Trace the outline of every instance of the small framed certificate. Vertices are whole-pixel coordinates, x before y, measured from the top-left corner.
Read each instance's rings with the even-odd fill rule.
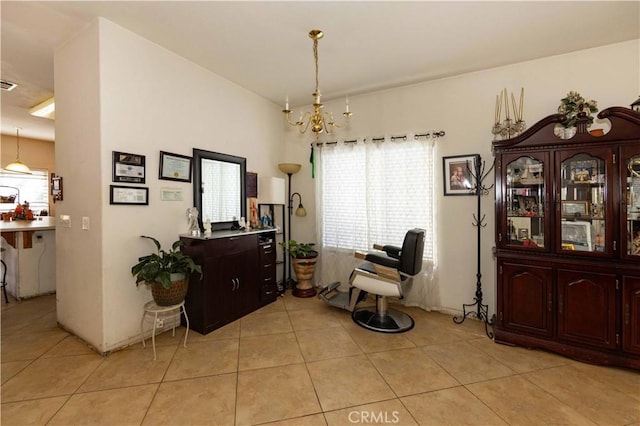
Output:
[[[191,178],[192,158],[187,156],[160,151],[159,174],[159,179],[186,182],[191,182]]]
[[[148,195],[149,191],[147,187],[140,187],[124,186],[110,185],[110,205],[149,205]]]
[[[121,152],[113,151],[113,182],[134,183],[145,184],[145,157],[146,156]]]

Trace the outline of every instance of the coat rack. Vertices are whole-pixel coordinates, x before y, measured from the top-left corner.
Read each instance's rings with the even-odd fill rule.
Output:
[[[467,169],[475,184],[470,190],[477,198],[477,211],[473,216],[474,222],[471,224],[477,228],[477,271],[476,275],[477,279],[474,303],[468,304],[463,304],[463,315],[461,319],[454,315],[453,319],[454,323],[461,324],[465,321],[466,317],[473,312],[476,318],[484,322],[486,335],[492,339],[494,336],[493,332],[488,329],[489,326],[493,327],[495,318],[488,319],[488,305],[483,303],[481,264],[481,231],[486,225],[485,219],[486,215],[482,215],[481,210],[481,199],[483,195],[488,195],[490,190],[495,185],[485,186],[483,182],[489,173],[494,169],[495,163],[486,171],[486,162],[482,160],[480,155],[477,155],[472,169],[467,163]],[[475,313],[473,309],[467,311],[467,308],[472,308],[476,306]]]

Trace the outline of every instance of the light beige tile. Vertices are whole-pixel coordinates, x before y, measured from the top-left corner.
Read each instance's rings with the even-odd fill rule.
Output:
[[[87,378],[103,361],[102,357],[95,355],[80,355],[64,357],[46,358],[41,358],[33,362],[2,386],[2,401],[7,402],[73,394]]]
[[[64,426],[71,425],[117,425],[121,426],[141,424],[147,410],[155,394],[158,384],[139,386],[85,393],[74,394],[48,424]]]
[[[38,358],[53,346],[62,340],[70,334],[60,329],[56,328],[43,331],[6,335],[2,334],[1,345],[2,362],[26,360]]]
[[[507,424],[489,408],[463,387],[452,388],[400,398],[404,405],[420,425],[433,425],[437,426],[444,425],[505,425]],[[517,422],[513,424],[521,424]]]
[[[391,399],[396,396],[378,372],[364,354],[350,357],[326,360],[308,363],[307,366],[323,410],[327,411]]]
[[[289,311],[289,317],[295,331],[300,331],[321,328],[340,327],[341,323],[336,312],[330,309],[300,309],[300,310]]]
[[[581,413],[567,405],[522,376],[512,376],[468,385],[465,387],[509,424],[530,425],[554,424],[591,425],[596,424]]]
[[[253,315],[241,318],[240,323],[240,336],[244,337],[260,335],[265,335],[290,332],[293,331],[287,312],[272,312],[257,315]]]
[[[2,384],[3,384],[18,373],[33,361],[28,360],[23,361],[2,362],[1,366],[1,370],[0,375]]]
[[[319,413],[321,409],[310,377],[304,364],[296,364],[296,365],[276,367],[263,369],[243,371],[238,373],[238,382],[236,420],[236,425],[247,425],[294,418]]]
[[[579,371],[592,377],[603,385],[607,387],[607,391],[611,390],[615,392],[621,392],[640,401],[640,372],[636,371],[613,367],[598,366],[584,363],[577,362],[572,364],[572,367]]]
[[[405,337],[405,333],[382,333],[369,330],[364,328],[353,322],[344,325],[344,327],[364,353],[370,353],[395,349],[408,348],[412,348],[416,346],[415,344]]]
[[[381,424],[409,426],[418,424],[410,413],[406,409],[398,399],[393,399],[376,403],[352,407],[325,413],[325,417],[329,426],[352,426],[356,424]]]
[[[302,417],[297,417],[295,418],[267,423],[266,424],[270,426],[326,426],[327,424],[325,418],[323,414],[315,414]]]
[[[157,383],[161,381],[176,350],[175,347],[157,347],[157,360],[153,360],[153,352],[151,346],[145,349],[137,349],[118,351],[106,357],[104,361],[80,388],[79,392],[84,392],[111,389],[121,387]]]
[[[490,379],[507,376],[515,374],[515,372],[490,356],[464,341],[441,345],[426,346],[421,349],[432,358],[450,374],[463,384],[467,384]]]
[[[391,387],[398,397],[440,389],[458,386],[460,383],[443,369],[424,352],[417,348],[380,352],[368,355],[369,359]]]
[[[307,330],[296,332],[301,351],[306,362],[324,359],[332,359],[338,357],[350,356],[363,353],[360,348],[346,330],[341,327],[333,327],[324,329]]]
[[[414,327],[403,335],[417,346],[423,346],[448,343],[459,341],[467,340],[471,335],[455,327],[451,324],[443,325],[443,321],[434,319],[430,317],[424,317],[414,318],[415,323]]]
[[[284,294],[283,301],[286,310],[288,311],[322,309],[326,309],[327,307],[325,302],[316,297],[305,298],[301,298],[293,296],[290,291],[289,291]]]
[[[45,425],[63,405],[70,396],[62,396],[58,397],[46,398],[8,403],[1,404],[1,423],[5,426],[10,426]]]
[[[192,342],[195,343],[204,341],[226,339],[238,339],[240,336],[240,320],[237,320],[204,335],[203,335],[193,330],[189,330],[187,345]]]
[[[298,364],[304,361],[294,333],[285,333],[262,336],[258,336],[244,337],[240,339],[238,371],[253,369],[271,367],[282,365]]]
[[[471,339],[469,344],[489,355],[516,372],[520,373],[574,363],[574,361],[568,358],[555,354],[541,350],[536,350],[528,349],[516,346],[511,346],[500,344],[488,339]]]
[[[285,305],[282,297],[278,297],[275,301],[264,306],[249,314],[245,317],[254,315],[258,315],[266,313],[281,312],[286,311]]]
[[[50,357],[63,356],[76,355],[95,354],[96,352],[89,347],[89,345],[82,341],[78,338],[69,334],[67,337],[66,337],[57,344],[47,351],[43,356],[44,358]]]
[[[640,393],[640,380],[635,388],[635,395],[623,392],[600,380],[600,374],[594,374],[590,371],[586,371],[573,365],[569,365],[523,374],[527,379],[545,390],[567,405],[579,412],[598,424],[616,424],[625,425],[640,421],[640,404],[638,400]]]
[[[236,378],[236,373],[223,375],[167,382],[161,384],[142,424],[149,425],[230,425],[234,425]]]
[[[229,373],[237,371],[239,342],[235,339],[228,339],[224,340],[214,340],[188,344],[186,348],[179,347],[173,358],[164,378],[164,381],[192,378],[225,373]]]

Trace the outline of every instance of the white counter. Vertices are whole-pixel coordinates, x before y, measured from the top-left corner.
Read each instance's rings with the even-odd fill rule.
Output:
[[[19,300],[22,299],[55,292],[56,288],[55,253],[55,217],[42,217],[42,220],[20,220],[8,222],[0,221],[0,230],[3,235],[2,247],[6,250],[2,251],[2,259],[7,265],[7,291]],[[12,245],[4,240],[12,240]]]
[[[7,222],[8,221],[0,221],[0,231],[4,232],[21,231],[51,230],[55,229],[55,217],[47,216],[49,217],[39,217],[35,220],[19,220]]]
[[[257,234],[271,232],[279,232],[279,228],[275,227],[270,228],[254,229],[249,231],[231,230],[222,230],[214,231],[209,235],[205,236],[205,234],[201,232],[200,235],[196,236],[189,234],[180,234],[179,237],[203,240],[223,238],[245,235]]]

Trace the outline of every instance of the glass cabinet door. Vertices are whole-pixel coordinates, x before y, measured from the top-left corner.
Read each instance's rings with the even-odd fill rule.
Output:
[[[560,234],[559,249],[563,252],[574,252],[578,254],[603,254],[610,251],[608,244],[609,239],[607,222],[611,213],[611,207],[606,199],[607,171],[611,170],[607,163],[611,161],[612,155],[609,149],[592,149],[587,153],[563,152],[561,156],[562,160],[560,166],[560,202],[557,206],[556,212],[560,223],[559,236]]]
[[[628,155],[623,155],[622,162],[623,169],[621,175],[623,178],[623,192],[622,197],[623,215],[623,222],[626,226],[621,225],[623,236],[626,227],[626,240],[623,245],[622,250],[622,255],[626,257],[640,257],[640,148],[634,148],[634,152],[629,150]]]
[[[507,211],[502,213],[506,219],[505,242],[506,246],[536,249],[544,249],[546,244],[545,234],[546,230],[547,205],[546,182],[547,171],[545,165],[547,156],[541,153],[539,158],[527,155],[505,158],[505,186],[506,190],[504,204]]]

